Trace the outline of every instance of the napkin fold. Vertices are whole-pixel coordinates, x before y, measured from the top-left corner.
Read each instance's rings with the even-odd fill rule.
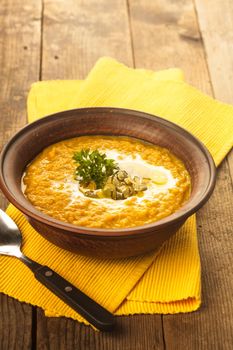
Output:
[[[200,262],[197,240],[195,216],[190,217],[176,235],[166,242],[161,249],[138,257],[115,260],[85,257],[71,253],[55,246],[47,241],[32,228],[21,213],[11,204],[6,211],[19,226],[23,235],[23,252],[35,261],[49,266],[109,310],[117,315],[125,315],[139,313],[174,313],[195,311],[201,304]],[[177,68],[156,72],[140,69],[131,69],[110,58],[102,58],[96,64],[85,80],[55,81],[38,82],[33,84],[28,97],[28,121],[30,122],[55,112],[74,108],[96,106],[106,106],[127,108],[144,111],[164,118],[176,123],[192,133],[206,145],[214,158],[216,165],[219,164],[233,145],[233,107],[214,100],[183,81],[183,72]],[[44,308],[46,316],[66,316],[82,322],[87,323],[82,317],[36,281],[29,269],[16,259],[2,256],[0,260],[0,291],[17,299]]]

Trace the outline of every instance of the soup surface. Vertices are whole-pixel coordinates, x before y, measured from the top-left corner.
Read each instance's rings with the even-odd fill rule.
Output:
[[[23,177],[22,184],[25,196],[39,210],[48,215],[60,220],[80,226],[100,228],[124,228],[138,226],[157,221],[173,213],[180,208],[189,197],[191,187],[190,176],[183,163],[167,149],[127,137],[93,136],[84,136],[58,142],[46,148],[29,164]],[[145,186],[142,191],[136,191],[125,199],[114,199],[103,194],[96,198],[88,197],[81,189],[82,182],[74,175],[78,165],[74,160],[74,154],[82,150],[98,151],[102,154],[105,154],[107,159],[113,159],[120,169],[125,171],[131,179],[140,179]]]

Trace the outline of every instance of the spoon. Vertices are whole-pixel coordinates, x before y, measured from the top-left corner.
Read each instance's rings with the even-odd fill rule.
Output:
[[[23,254],[20,249],[22,241],[22,235],[16,223],[4,212],[0,208],[0,254],[17,257],[19,259],[28,267],[29,267],[34,274],[35,278],[61,299],[82,316],[95,327],[100,330],[106,331],[112,329],[114,325],[114,318],[112,314],[86,295],[63,278],[47,266],[44,266],[30,259]]]

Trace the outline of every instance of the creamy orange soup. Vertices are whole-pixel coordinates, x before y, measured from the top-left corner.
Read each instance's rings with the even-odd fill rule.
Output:
[[[84,136],[62,141],[52,145],[42,151],[28,166],[23,178],[23,187],[25,195],[32,204],[40,211],[59,220],[80,226],[100,228],[124,228],[143,225],[157,221],[177,211],[189,197],[191,185],[189,174],[182,161],[172,154],[169,150],[131,138],[126,137]],[[91,198],[84,195],[80,190],[80,184],[74,176],[77,165],[73,159],[74,153],[83,149],[97,150],[106,154],[108,158],[114,159],[122,169],[126,170],[130,176],[138,176],[147,180],[147,189],[123,200],[115,200],[111,198]]]

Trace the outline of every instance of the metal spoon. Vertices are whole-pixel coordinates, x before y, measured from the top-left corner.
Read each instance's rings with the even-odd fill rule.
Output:
[[[113,315],[97,303],[67,281],[47,266],[43,266],[25,256],[21,251],[20,248],[22,241],[22,236],[20,230],[12,219],[4,212],[0,208],[0,254],[5,255],[13,256],[18,258],[31,269],[35,277],[39,281],[72,308],[82,316],[95,327],[100,330],[111,330],[114,325],[114,319]]]

